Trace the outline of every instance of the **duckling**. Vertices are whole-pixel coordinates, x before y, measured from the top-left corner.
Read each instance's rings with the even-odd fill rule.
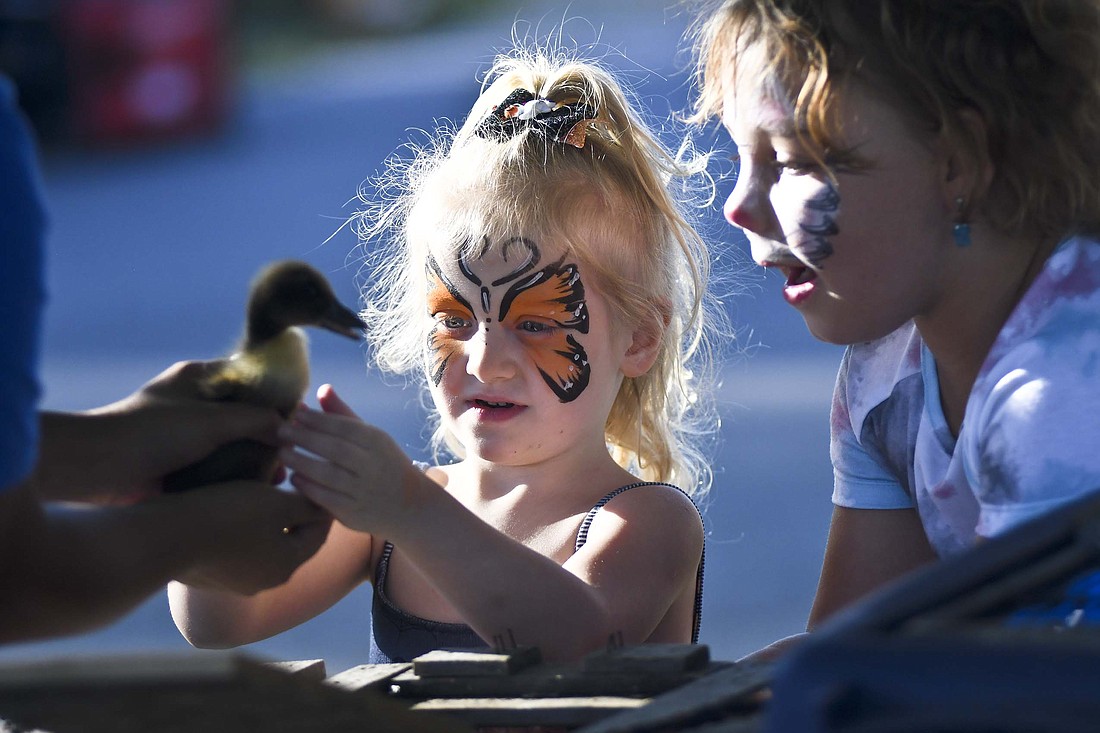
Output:
[[[274,408],[285,417],[299,404],[309,384],[307,338],[299,326],[317,326],[355,340],[362,337],[363,323],[354,312],[340,304],[326,279],[312,267],[302,262],[288,260],[274,263],[261,271],[252,284],[248,303],[245,335],[240,345],[217,372],[204,379],[198,390],[208,399],[218,401],[236,401]],[[213,483],[246,478],[271,481],[275,476],[277,448],[250,440],[240,440],[220,447],[207,457],[165,477],[162,485],[166,492],[181,491]]]

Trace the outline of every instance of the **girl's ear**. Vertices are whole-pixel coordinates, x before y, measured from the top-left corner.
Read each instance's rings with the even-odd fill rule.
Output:
[[[665,332],[670,321],[670,308],[668,303],[662,302],[658,306],[661,316],[660,320],[650,319],[633,330],[631,344],[627,350],[622,361],[621,370],[626,378],[638,377],[648,372],[656,360],[659,353]]]
[[[950,211],[957,214],[969,214],[977,209],[985,199],[995,174],[995,166],[990,154],[988,131],[985,121],[977,110],[968,107],[958,111],[962,129],[958,138],[941,137],[939,144],[943,146],[944,174],[943,181],[946,201]],[[964,212],[956,212],[960,199],[963,203]]]

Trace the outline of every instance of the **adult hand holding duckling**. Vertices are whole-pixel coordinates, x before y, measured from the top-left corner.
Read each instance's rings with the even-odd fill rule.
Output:
[[[208,363],[196,380],[196,397],[214,403],[239,403],[272,409],[285,419],[299,404],[309,384],[308,343],[300,326],[320,327],[351,339],[361,338],[363,324],[354,312],[340,304],[326,279],[307,263],[287,260],[275,263],[262,271],[253,283],[248,303],[245,336],[236,352],[226,359]],[[165,476],[164,489],[170,492],[236,479],[248,478],[271,482],[279,468],[271,434],[261,434],[220,446],[200,461]]]
[[[42,412],[40,422],[43,435],[38,481],[39,494],[46,500],[83,501],[104,504],[128,504],[160,492],[164,475],[199,460],[227,442],[244,439],[275,446],[281,418],[275,410],[246,404],[214,403],[201,398],[200,385],[224,368],[225,360],[177,362],[129,396],[114,403],[80,413]]]

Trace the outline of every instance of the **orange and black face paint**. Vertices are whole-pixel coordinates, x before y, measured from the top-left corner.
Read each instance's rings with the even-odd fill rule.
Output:
[[[519,250],[517,265],[509,273],[486,285],[465,256],[459,258],[458,267],[465,278],[478,288],[480,319],[475,319],[474,309],[453,284],[448,281],[433,258],[428,260],[428,300],[430,314],[451,313],[467,320],[475,330],[479,320],[488,328],[493,319],[493,292],[507,284],[495,317],[501,327],[519,330],[522,323],[534,317],[555,324],[549,333],[540,333],[524,340],[524,345],[541,376],[560,401],[569,402],[577,398],[589,384],[590,370],[586,351],[574,334],[588,334],[589,320],[584,288],[576,264],[564,264],[564,256],[556,262],[536,270],[540,257],[537,246],[527,238],[513,237],[496,248],[506,262]],[[438,321],[427,339],[430,356],[429,373],[437,386],[449,360],[461,348],[453,334],[443,330]]]
[[[427,297],[428,313],[434,317],[440,313],[446,313],[461,317],[470,323],[474,322],[473,309],[467,301],[447,279],[441,271],[434,257],[429,256],[427,263],[428,292]],[[428,371],[433,383],[438,386],[448,362],[461,349],[458,342],[449,332],[441,330],[442,322],[437,319],[428,335],[427,347],[430,358]]]

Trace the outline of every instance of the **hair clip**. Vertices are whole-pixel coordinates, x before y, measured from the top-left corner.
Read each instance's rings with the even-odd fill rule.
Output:
[[[504,141],[514,136],[524,129],[530,129],[553,141],[570,145],[579,149],[584,147],[588,127],[597,118],[595,109],[584,103],[564,104],[541,98],[536,98],[530,91],[521,88],[514,90],[484,118],[475,130],[477,136]]]

